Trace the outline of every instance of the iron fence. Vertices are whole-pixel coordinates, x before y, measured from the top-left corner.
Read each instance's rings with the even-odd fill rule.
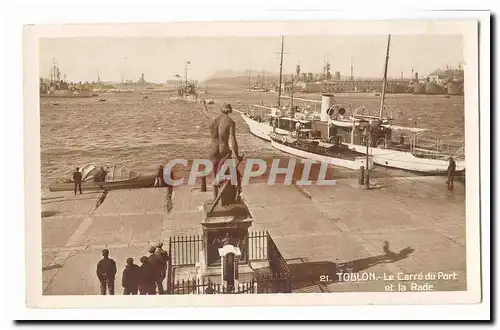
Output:
[[[171,259],[170,261],[172,266],[194,266],[199,260],[199,254],[203,247],[203,236],[199,234],[195,235],[171,237],[169,240],[169,254]]]
[[[258,231],[254,232],[249,232],[249,248],[248,255],[249,261],[253,261],[266,260],[267,258],[267,239],[268,235],[267,231]]]
[[[204,237],[200,234],[195,235],[171,237],[169,240],[169,252],[171,265],[176,266],[194,266],[199,260],[199,254],[203,247]],[[247,253],[248,261],[264,260],[268,259],[267,251],[268,233],[265,231],[258,231],[256,232],[249,232],[248,240],[249,244]],[[243,260],[246,261],[245,257]]]
[[[219,284],[197,280],[179,280],[175,281],[177,267],[188,266],[194,266],[199,260],[199,255],[203,248],[204,240],[202,235],[196,235],[175,237],[171,237],[169,241],[169,252],[170,258],[167,276],[167,291],[172,294],[189,294],[212,293],[272,293],[281,292],[288,293],[292,291],[292,274],[285,259],[284,259],[268,231],[249,232],[248,248],[247,251],[241,251],[247,255],[249,261],[262,261],[266,260],[269,264],[272,275],[265,276],[261,275],[251,281],[240,283],[237,288],[231,289],[226,288]]]
[[[276,293],[289,293],[288,288],[288,277],[276,274],[271,276],[256,277],[249,281],[241,282],[233,288],[225,286],[221,284],[216,284],[207,279],[207,281],[198,279],[182,280],[178,280],[172,284],[168,291],[168,294],[253,294]]]

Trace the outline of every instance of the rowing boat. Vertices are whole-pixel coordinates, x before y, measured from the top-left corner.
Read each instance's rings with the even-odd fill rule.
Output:
[[[99,170],[98,167],[89,164],[81,167],[80,171],[82,174],[82,190],[89,191],[140,188],[153,187],[155,176],[153,175],[145,175],[131,171],[129,169],[122,167],[112,167],[107,169],[107,173],[105,181],[101,182],[95,182],[94,177]],[[70,191],[74,190],[74,183],[72,179],[62,179],[49,186],[49,191]]]

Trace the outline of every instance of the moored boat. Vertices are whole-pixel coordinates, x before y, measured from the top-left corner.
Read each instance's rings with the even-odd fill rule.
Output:
[[[343,107],[336,105],[329,108],[326,114],[329,118],[329,123],[333,125],[345,144],[352,150],[363,153],[372,155],[374,163],[383,166],[430,174],[447,173],[450,157],[454,158],[457,172],[465,170],[465,158],[460,154],[464,149],[464,145],[453,153],[445,152],[439,148],[439,141],[436,141],[436,146],[432,148],[426,147],[419,144],[420,137],[427,129],[412,127],[397,126],[392,124],[392,118],[383,117],[385,95],[387,76],[387,69],[389,57],[390,39],[389,35],[387,50],[379,116],[359,115],[356,111],[347,117]],[[398,141],[393,141],[394,133],[402,132]]]
[[[86,165],[79,170],[82,174],[82,190],[87,191],[105,190],[124,189],[138,188],[153,187],[155,176],[153,175],[144,175],[131,171],[124,167],[116,167],[108,168],[105,180],[101,182],[97,182],[93,179],[100,169],[93,165]],[[74,191],[74,184],[72,179],[63,179],[49,186],[49,191]]]
[[[278,150],[302,158],[317,161],[328,164],[351,169],[356,170],[363,166],[365,169],[368,159],[368,169],[373,169],[373,162],[371,157],[368,158],[361,153],[351,150],[347,146],[340,144],[333,144],[319,140],[309,139],[299,139],[288,136],[271,133],[271,145]],[[311,130],[302,130],[299,134],[309,133]]]
[[[254,112],[250,111],[246,113],[237,110],[241,115],[243,119],[248,126],[250,131],[253,135],[266,141],[271,141],[270,133],[273,132],[273,126],[275,124],[274,131],[279,134],[286,134],[289,132],[288,129],[280,128],[279,125],[280,116],[277,109],[258,105],[254,105],[250,107],[259,108],[262,110],[269,110],[272,112],[268,114],[257,114]]]

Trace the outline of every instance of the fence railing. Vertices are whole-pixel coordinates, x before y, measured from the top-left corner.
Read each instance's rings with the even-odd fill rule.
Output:
[[[171,265],[176,266],[194,266],[199,260],[199,254],[203,249],[203,237],[200,233],[196,235],[171,237],[169,241],[169,254],[171,257]],[[255,232],[249,232],[248,257],[249,261],[264,260],[268,259],[267,250],[267,241],[268,233],[265,231],[259,231]]]
[[[174,282],[167,292],[170,294],[246,294],[279,293],[288,293],[288,280],[287,276],[277,275],[262,277],[256,277],[249,281],[241,282],[236,286],[232,288],[229,288],[221,284],[216,284],[208,280],[208,281],[198,279],[182,280],[178,280]]]
[[[199,254],[203,247],[203,236],[199,234],[195,235],[171,237],[169,240],[169,244],[171,261],[171,266],[194,266],[199,260]]]
[[[249,232],[249,261],[265,260],[268,258],[267,253],[267,243],[268,231],[257,231],[255,232]]]
[[[175,281],[177,267],[186,266],[194,266],[199,260],[199,255],[203,248],[203,236],[198,234],[189,236],[171,237],[169,241],[169,251],[170,259],[167,277],[167,292],[174,294],[201,294],[208,290],[208,293],[271,293],[282,292],[287,293],[292,292],[292,274],[288,265],[276,245],[270,234],[266,231],[258,231],[256,232],[250,232],[248,238],[248,261],[257,261],[264,260],[268,261],[272,275],[265,276],[261,275],[251,281],[242,283],[237,288],[231,289],[226,288],[221,285],[197,280],[179,280]]]

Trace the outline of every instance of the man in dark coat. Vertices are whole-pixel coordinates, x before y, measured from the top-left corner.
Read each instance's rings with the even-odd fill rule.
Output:
[[[162,275],[162,269],[164,269],[164,264],[162,259],[160,255],[155,254],[156,250],[155,246],[151,247],[150,247],[149,251],[150,255],[148,258],[148,262],[151,268],[151,270],[159,294],[164,294],[163,282]]]
[[[105,249],[102,252],[103,258],[98,262],[97,267],[96,273],[100,283],[101,294],[106,296],[106,287],[109,291],[109,295],[114,295],[114,286],[115,276],[117,271],[116,264],[114,260],[109,258],[109,250]]]
[[[163,178],[164,172],[164,167],[161,165],[160,165],[157,171],[157,174],[155,180],[154,187],[161,187],[165,186],[165,183]]]
[[[156,247],[156,249],[155,254],[159,256],[159,261],[160,259],[162,263],[161,266],[160,274],[162,282],[166,277],[167,268],[168,266],[169,256],[167,251],[163,250],[163,243],[159,242]]]
[[[139,291],[140,295],[155,295],[156,293],[155,287],[154,270],[149,264],[149,259],[145,256],[140,258],[141,265],[139,269]]]
[[[82,194],[81,181],[82,183],[82,174],[79,170],[79,167],[76,167],[76,171],[73,174],[74,188],[74,192],[75,196],[77,192],[77,186],[80,194]]]
[[[137,295],[139,286],[139,276],[140,278],[139,270],[140,272],[139,266],[133,263],[133,258],[128,258],[126,261],[127,264],[123,272],[122,279],[122,285],[124,289],[123,295]]]
[[[448,180],[447,182],[448,186],[448,190],[452,191],[453,189],[453,184],[456,167],[456,164],[453,158],[451,157],[449,157],[448,176]]]

